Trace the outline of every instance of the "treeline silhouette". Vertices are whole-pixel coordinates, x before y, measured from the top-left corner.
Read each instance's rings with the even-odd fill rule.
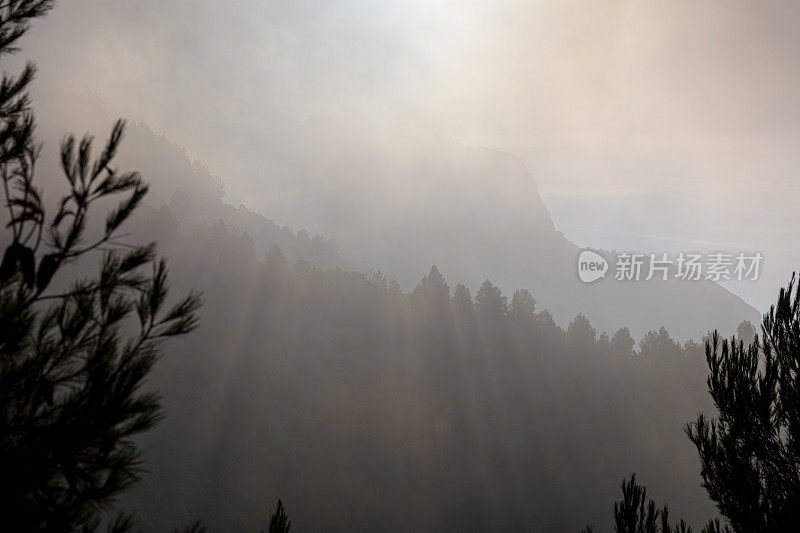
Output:
[[[3,73],[0,85],[0,174],[5,212],[0,245],[0,481],[0,529],[11,531],[98,531],[118,495],[141,479],[141,456],[133,437],[153,427],[163,414],[159,395],[143,391],[142,386],[160,355],[161,342],[187,334],[197,326],[196,313],[202,302],[196,292],[168,305],[167,269],[153,242],[121,250],[110,249],[120,229],[141,203],[149,188],[138,173],[117,171],[114,159],[124,132],[124,121],[117,121],[98,155],[92,156],[93,137],[66,136],[61,144],[62,187],[54,210],[49,212],[35,170],[42,148],[35,134],[35,118],[27,91],[37,69],[29,62],[17,76]],[[12,54],[30,26],[30,20],[47,14],[53,7],[52,0],[19,0],[0,3],[0,56]],[[83,278],[64,278],[69,266],[102,251],[99,268]],[[123,511],[107,520],[107,531],[116,533],[131,530],[132,518]],[[88,219],[97,215],[97,205],[108,205],[99,233],[88,232]]]
[[[0,484],[2,525],[12,530],[95,531],[105,524],[109,531],[148,530],[259,530],[268,520],[270,533],[291,531],[283,500],[292,502],[293,521],[306,530],[574,530],[587,520],[602,526],[615,479],[632,470],[653,481],[654,492],[695,524],[713,515],[699,481],[730,523],[711,521],[705,531],[793,531],[797,525],[800,296],[791,283],[765,320],[761,345],[751,324],[742,322],[735,342],[718,347],[718,336],[680,344],[663,328],[649,332],[637,344],[626,328],[600,334],[581,313],[563,330],[524,288],[508,297],[487,279],[473,296],[464,284],[450,285],[434,265],[411,293],[381,274],[319,268],[302,257],[290,263],[277,245],[259,259],[254,238],[225,223],[181,225],[176,215],[187,203],[177,194],[167,208],[140,207],[148,188],[137,173],[120,173],[112,165],[124,126],[118,122],[99,157],[91,158],[91,138],[64,138],[60,162],[69,186],[51,219],[33,176],[40,151],[26,90],[35,70],[29,64],[18,77],[4,76],[0,93],[0,164],[9,222],[0,274]],[[623,497],[613,508],[614,527],[619,532],[689,531],[684,521],[672,528],[667,507],[657,507],[633,476],[622,484]],[[335,265],[345,265],[334,243],[287,230],[249,212],[225,208],[226,216],[264,230],[262,242],[276,236]],[[21,0],[0,5],[0,55],[14,51],[31,18],[47,13],[52,1]],[[117,242],[123,221],[133,242],[159,241],[179,274],[173,285],[190,296],[167,307],[166,267],[150,246]],[[159,341],[191,332],[200,317],[205,327],[173,351],[192,357],[171,357],[155,368]],[[120,201],[98,225],[87,218],[90,204],[107,204],[113,196]],[[719,418],[700,416],[685,430],[700,455],[700,476],[694,449],[676,428],[715,406]],[[152,474],[122,499],[125,512],[113,515],[121,492],[141,481],[142,458]],[[201,311],[195,289],[204,290],[207,304]],[[100,271],[86,258],[100,251]],[[168,422],[149,432],[165,412]],[[705,395],[706,363],[711,370]]]
[[[535,296],[521,289],[508,299],[487,280],[473,297],[464,285],[450,286],[434,266],[410,294],[382,275],[313,268],[301,258],[291,266],[277,246],[258,259],[252,239],[221,222],[182,231],[168,208],[148,211],[132,225],[133,237],[156,234],[180,277],[173,282],[178,291],[190,286],[204,291],[203,328],[175,349],[193,355],[166,360],[157,370],[151,385],[165,393],[168,417],[164,424],[141,440],[152,475],[129,498],[145,520],[162,529],[198,516],[213,529],[232,527],[252,530],[278,495],[292,504],[293,518],[303,529],[518,529],[532,526],[541,531],[575,530],[589,520],[602,526],[619,479],[631,471],[639,472],[687,518],[701,521],[713,514],[699,483],[696,454],[680,430],[699,411],[711,408],[704,386],[706,371],[701,343],[678,344],[663,328],[645,335],[638,347],[624,328],[609,335],[595,331],[587,319],[578,314],[565,331],[554,323],[546,310],[536,309]]]
[[[697,450],[703,487],[721,515],[707,520],[701,533],[787,533],[797,531],[800,526],[800,366],[800,290],[795,272],[786,287],[780,289],[777,302],[763,318],[760,337],[744,325],[740,329],[740,336],[720,341],[717,331],[704,343],[709,374],[707,380],[708,390],[717,412],[716,417],[702,413],[685,427],[685,433]],[[672,527],[667,504],[659,508],[633,476],[621,484],[623,498],[613,504],[614,530],[618,533],[691,533],[692,529],[683,519]],[[589,524],[581,532],[590,533],[596,530]]]
[[[208,220],[213,221],[221,217],[230,225],[248,232],[257,248],[264,250],[277,243],[292,263],[302,256],[311,263],[324,268],[341,268],[352,271],[356,267],[339,255],[339,243],[333,239],[310,233],[304,229],[294,229],[276,222],[241,205],[237,207],[223,202],[224,186],[202,162],[190,159],[183,148],[152,132],[148,126],[141,124],[130,125],[126,134],[125,146],[120,155],[120,164],[136,169],[145,176],[152,176],[151,193],[147,199],[148,203],[168,205],[177,218],[190,227]]]

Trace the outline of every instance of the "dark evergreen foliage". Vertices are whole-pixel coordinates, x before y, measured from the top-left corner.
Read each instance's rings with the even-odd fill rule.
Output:
[[[684,452],[687,442],[678,429],[700,409],[711,408],[703,389],[704,361],[698,345],[688,345],[677,354],[655,354],[645,361],[631,345],[618,354],[610,343],[587,343],[558,327],[546,310],[526,310],[521,292],[505,311],[502,294],[490,281],[476,304],[465,285],[447,282],[437,268],[428,271],[416,289],[406,294],[380,274],[291,268],[277,247],[261,259],[249,237],[222,223],[190,230],[159,233],[178,269],[205,290],[204,328],[178,348],[199,357],[166,360],[156,371],[158,389],[169,390],[169,419],[143,440],[153,472],[149,484],[131,495],[147,520],[171,528],[181,520],[173,507],[160,504],[165,493],[191,516],[200,516],[211,529],[255,530],[263,526],[251,512],[276,491],[295,502],[293,509],[309,530],[394,530],[487,529],[560,531],[579,528],[574,506],[586,501],[597,526],[614,494],[606,479],[631,469],[631,461],[649,477],[671,473],[657,488],[676,502],[696,519],[712,512],[696,482],[695,459]],[[170,212],[161,210],[131,230],[142,234],[169,226]],[[178,463],[171,459],[196,443],[205,443]],[[395,501],[417,508],[412,515],[401,512]],[[342,509],[340,502],[368,502]]]
[[[757,336],[750,346],[735,338],[720,343],[716,332],[705,348],[709,368],[708,387],[718,412],[716,420],[702,414],[685,430],[699,453],[703,485],[734,532],[795,532],[800,525],[800,398],[800,295],[794,276],[787,287],[781,289],[777,302],[764,317],[760,342]]]
[[[800,289],[793,275],[788,285],[780,290],[777,302],[763,318],[761,340],[755,333],[752,325],[744,321],[737,329],[737,334],[749,340],[750,344],[737,337],[721,341],[716,331],[705,341],[706,359],[710,373],[707,379],[708,390],[718,412],[718,418],[709,418],[702,413],[684,429],[699,453],[702,484],[722,516],[709,521],[703,529],[703,533],[789,533],[800,529],[800,386]],[[651,499],[645,506],[646,489],[636,483],[634,475],[622,484],[623,499],[613,505],[617,533],[655,533],[659,514],[662,520],[661,532],[670,532],[666,506],[659,510]],[[651,332],[642,340],[642,357],[681,351],[663,328],[658,332]],[[675,532],[690,531],[682,520]]]
[[[635,474],[621,482],[622,498],[613,504],[614,532],[619,533],[691,533],[692,529],[682,520],[673,527],[670,522],[668,505],[659,506],[652,500],[648,498],[646,488],[636,482]],[[592,533],[596,531],[591,525],[587,525],[580,533]]]
[[[281,500],[279,498],[274,514],[270,517],[269,533],[290,533],[291,529],[291,522],[288,518]]]
[[[0,515],[4,527],[11,531],[93,531],[99,529],[102,515],[113,503],[117,495],[140,479],[142,458],[132,438],[155,425],[162,413],[158,395],[141,389],[159,354],[158,345],[163,340],[188,333],[196,327],[200,296],[193,294],[167,308],[167,269],[164,261],[156,258],[155,245],[121,246],[116,242],[118,229],[133,213],[149,189],[136,172],[119,173],[112,165],[123,134],[124,124],[118,121],[99,156],[92,158],[92,137],[67,137],[61,145],[61,162],[68,189],[49,218],[41,191],[34,186],[35,165],[41,149],[34,137],[34,119],[26,91],[36,69],[30,63],[16,79],[5,74],[0,88],[0,169],[8,212],[8,234],[0,272]],[[0,55],[15,51],[18,39],[27,31],[31,19],[45,14],[52,6],[52,1],[16,0],[0,3]],[[102,251],[99,272],[96,277],[68,282],[65,267]],[[97,235],[91,236],[89,214],[93,204],[122,196],[115,208],[111,209]],[[133,526],[130,516],[121,514],[107,526],[109,531],[127,531]]]
[[[192,364],[162,371],[157,380],[171,386],[179,421],[152,452],[162,472],[158,492],[182,495],[181,509],[197,489],[212,514],[259,494],[251,488],[253,472],[276,472],[277,483],[299,486],[317,507],[341,518],[331,495],[346,491],[350,501],[361,501],[376,492],[390,495],[349,513],[336,529],[491,529],[522,530],[534,524],[551,531],[572,516],[575,484],[562,473],[576,471],[597,482],[620,446],[643,436],[653,443],[680,409],[663,407],[666,396],[684,408],[700,403],[687,385],[697,375],[697,344],[677,344],[664,328],[647,334],[638,351],[627,327],[600,335],[582,313],[563,331],[527,290],[516,290],[509,305],[499,288],[486,279],[473,300],[464,284],[451,289],[435,265],[412,293],[406,294],[384,276],[318,269],[301,257],[289,263],[279,247],[271,247],[261,262],[255,261],[253,240],[233,233],[221,222],[194,230],[191,259],[183,258],[214,298],[213,330],[186,350],[201,353]],[[60,162],[69,188],[50,218],[34,178],[39,151],[27,90],[36,69],[29,63],[17,77],[4,76],[0,88],[0,167],[9,219],[9,237],[0,266],[0,518],[12,530],[130,531],[134,518],[125,512],[106,518],[120,492],[140,479],[143,458],[134,437],[153,427],[163,414],[159,396],[142,388],[158,357],[159,342],[195,329],[200,300],[195,293],[168,308],[165,262],[157,259],[154,244],[130,247],[119,243],[119,229],[138,209],[149,188],[137,173],[119,173],[112,165],[125,129],[118,121],[99,156],[92,158],[92,137],[64,139]],[[790,284],[764,322],[762,344],[744,322],[730,344],[713,335],[706,354],[711,373],[708,384],[720,418],[700,418],[686,430],[700,453],[704,485],[725,519],[709,522],[704,532],[795,531],[798,521],[800,416],[798,291]],[[612,511],[617,533],[689,533],[685,521],[671,527],[668,506],[658,507],[631,475]],[[52,0],[12,0],[0,4],[0,55],[14,52],[31,19],[48,13]],[[649,444],[646,452],[632,444],[630,456],[682,466],[669,444]],[[171,451],[191,449],[193,432],[203,432],[210,412],[218,414],[220,436],[208,436],[175,467]],[[97,232],[88,218],[92,205],[118,200]],[[270,521],[269,532],[290,532],[291,524],[280,499]],[[90,257],[102,257],[97,275],[75,279],[67,267],[83,272]],[[296,237],[321,255],[328,245],[301,232]],[[169,475],[188,464],[199,483]],[[166,226],[152,226],[179,248],[182,240]],[[393,512],[384,501],[401,501],[416,513]],[[171,222],[169,209],[147,211],[156,221]],[[174,210],[191,211],[187,198],[174,197]],[[198,521],[182,531],[205,531]],[[278,230],[269,222],[263,241]]]

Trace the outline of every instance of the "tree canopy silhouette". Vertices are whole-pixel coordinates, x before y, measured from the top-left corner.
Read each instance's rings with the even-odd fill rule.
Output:
[[[289,520],[282,502],[279,498],[275,513],[270,517],[269,533],[290,533],[291,529],[291,521]]]
[[[61,164],[68,186],[53,215],[48,218],[41,190],[34,186],[35,167],[41,148],[34,137],[34,115],[26,92],[36,69],[30,62],[18,77],[4,75],[0,87],[0,169],[8,214],[8,239],[0,268],[0,512],[5,527],[15,531],[48,531],[95,530],[117,494],[140,479],[141,457],[132,437],[152,427],[162,417],[159,395],[141,389],[159,354],[159,342],[194,330],[201,298],[195,292],[167,308],[167,269],[163,259],[158,260],[154,243],[141,246],[119,245],[117,231],[140,204],[149,189],[136,172],[119,172],[112,164],[124,132],[124,123],[118,120],[98,157],[92,158],[93,138],[68,136],[61,144]],[[54,2],[42,0],[13,0],[0,4],[0,56],[17,51],[16,42],[27,32],[31,20],[49,12]],[[98,276],[69,282],[62,275],[65,266],[102,251]],[[99,235],[91,236],[89,213],[94,203],[122,197],[108,213]],[[121,514],[107,526],[110,531],[126,531],[133,525],[129,516]]]
[[[800,379],[800,294],[794,275],[787,287],[781,289],[777,302],[764,317],[760,342],[757,336],[749,347],[736,338],[720,343],[716,332],[706,347],[706,356],[710,372],[707,383],[718,412],[716,420],[702,414],[685,429],[699,453],[703,485],[734,532],[771,532],[796,531],[800,523]]]
[[[709,521],[703,529],[703,533],[767,533],[797,531],[800,526],[800,374],[800,287],[794,274],[787,287],[781,289],[776,303],[763,318],[761,340],[755,333],[752,325],[743,321],[736,333],[752,341],[748,344],[736,337],[721,341],[716,330],[706,342],[706,360],[710,372],[707,379],[708,390],[718,412],[716,419],[701,414],[684,429],[699,453],[701,482],[722,516]],[[655,526],[659,513],[664,520],[668,509],[657,510],[652,500],[645,505],[646,488],[636,484],[634,475],[622,484],[623,500],[614,504],[615,531],[619,532],[642,533],[658,531]],[[643,339],[641,348],[642,356],[680,350],[663,328],[658,333],[652,332]],[[677,531],[689,531],[682,520]],[[665,521],[661,531],[671,531]],[[589,525],[584,532],[594,531]]]
[[[623,480],[620,486],[622,491],[622,498],[613,504],[614,529],[616,533],[691,533],[692,529],[682,520],[673,527],[670,522],[668,505],[658,507],[653,500],[648,498],[646,488],[636,482],[635,474],[632,474],[629,479]],[[580,533],[594,533],[595,529],[588,524]]]

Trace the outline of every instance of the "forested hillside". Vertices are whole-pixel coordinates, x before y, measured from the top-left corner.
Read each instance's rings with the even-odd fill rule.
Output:
[[[97,532],[508,532],[723,533],[795,533],[800,525],[800,285],[787,266],[797,260],[793,116],[792,41],[800,17],[781,6],[599,6],[506,2],[215,2],[8,0],[0,3],[0,182],[0,527],[0,531]],[[776,281],[777,301],[761,288]]]
[[[199,518],[213,529],[254,529],[264,522],[279,495],[292,507],[296,526],[305,530],[346,529],[463,529],[467,525],[515,530],[536,524],[539,531],[576,529],[588,521],[603,525],[619,479],[633,470],[681,515],[700,523],[712,511],[699,486],[696,455],[680,430],[698,411],[709,409],[700,340],[679,344],[655,319],[672,312],[678,322],[703,332],[714,327],[724,309],[724,322],[733,323],[738,307],[725,305],[713,316],[705,310],[735,297],[716,286],[659,288],[656,283],[616,284],[620,293],[610,300],[608,290],[579,285],[568,268],[559,268],[556,280],[547,281],[554,268],[552,256],[536,267],[536,250],[523,252],[533,263],[530,291],[507,292],[489,282],[469,289],[454,276],[447,282],[435,267],[414,290],[407,290],[385,274],[360,272],[339,254],[337,242],[288,228],[245,208],[224,204],[222,182],[180,148],[141,125],[131,128],[120,163],[141,168],[153,184],[153,195],[129,223],[118,247],[155,240],[170,262],[173,284],[179,294],[193,287],[206,293],[200,331],[173,349],[179,353],[159,365],[148,386],[164,394],[167,420],[142,440],[149,477],[124,499],[142,524],[157,532]],[[598,332],[582,313],[559,327],[546,304],[536,303],[540,289],[559,299],[560,314],[585,302],[608,311]],[[57,185],[58,163],[51,155],[42,161],[45,190]],[[653,332],[633,336],[619,316],[637,316],[637,324],[652,323]],[[558,283],[569,278],[580,296],[576,301]],[[426,273],[422,257],[408,255],[404,263],[419,262],[420,278]],[[74,272],[89,272],[95,265],[84,261]],[[468,266],[475,274],[482,261]],[[510,263],[498,256],[492,264]]]
[[[225,197],[226,174],[217,177],[203,162],[190,156],[182,146],[139,123],[130,128],[118,164],[139,170],[151,184],[150,205],[168,207],[188,231],[197,224],[212,224],[221,220],[250,234],[259,256],[275,243],[280,246],[291,263],[301,257],[322,268],[382,272],[410,291],[429,265],[434,264],[475,292],[487,275],[507,293],[521,286],[530,288],[563,328],[577,312],[585,314],[601,329],[611,331],[626,325],[637,338],[662,325],[681,341],[701,336],[709,328],[730,334],[742,320],[759,321],[758,312],[737,296],[711,281],[684,282],[676,279],[631,282],[614,280],[614,250],[605,253],[612,266],[606,280],[588,285],[579,282],[575,268],[581,249],[557,230],[531,173],[517,156],[489,149],[462,145],[429,132],[393,124],[371,123],[357,127],[332,117],[293,123],[291,140],[266,134],[245,140],[258,154],[258,166],[247,175],[249,194],[232,205]],[[38,97],[46,111],[40,131],[46,147],[41,163],[43,178],[59,180],[56,148],[66,123],[79,131],[105,131],[108,121],[99,102],[41,87]],[[390,133],[397,136],[396,143],[382,141]]]
[[[125,168],[136,168],[148,181],[150,192],[146,198],[146,204],[154,208],[169,207],[177,223],[188,231],[197,225],[212,224],[220,220],[252,237],[258,249],[265,250],[277,244],[293,262],[301,257],[322,268],[355,269],[354,265],[340,255],[338,242],[333,238],[279,224],[267,217],[252,211],[243,205],[236,207],[223,201],[225,189],[222,181],[201,161],[191,158],[184,148],[155,133],[143,123],[128,126],[125,137],[125,144],[119,155],[117,164]],[[62,175],[57,147],[61,138],[66,132],[61,124],[56,124],[52,117],[67,116],[66,120],[82,125],[88,130],[104,131],[107,123],[95,114],[103,115],[96,101],[81,102],[79,107],[83,114],[79,115],[62,110],[57,113],[46,114],[40,130],[46,147],[39,163],[41,174],[39,186],[45,190],[45,199],[54,198],[61,193]],[[157,238],[158,234],[140,237],[147,241]],[[95,225],[101,221],[91,220]]]
[[[703,314],[722,289],[704,290],[685,300],[645,284],[622,287],[618,300],[609,300],[594,286],[577,286],[584,301],[608,307],[604,322],[616,325],[595,330],[582,313],[560,328],[535,288],[505,294],[491,282],[470,290],[446,271],[431,270],[414,290],[405,290],[386,274],[357,272],[339,253],[337,242],[282,226],[245,208],[223,203],[223,183],[181,149],[140,124],[131,130],[119,160],[152,176],[153,196],[127,226],[122,243],[145,243],[155,238],[170,261],[173,284],[179,294],[192,287],[206,293],[200,329],[158,367],[148,386],[164,394],[166,421],[142,440],[149,477],[124,500],[152,532],[180,526],[198,517],[213,529],[255,529],[264,523],[279,496],[291,506],[296,527],[306,530],[345,529],[463,529],[467,525],[515,530],[535,524],[540,531],[576,529],[588,521],[602,526],[608,520],[607,503],[615,497],[618,480],[633,470],[683,517],[700,523],[712,510],[699,485],[696,454],[680,430],[698,411],[709,409],[700,339],[683,345],[655,322],[648,335],[634,335],[614,317],[638,315],[648,321],[679,308],[678,321],[706,332],[720,316]],[[43,159],[44,176],[58,176],[57,161]],[[560,289],[534,276],[532,284],[549,288],[551,299]],[[703,301],[703,306],[676,307],[676,301]],[[407,261],[420,261],[420,278],[427,272],[420,258],[408,256]],[[77,272],[88,272],[92,262],[79,265]]]
[[[681,515],[699,523],[712,513],[699,484],[696,454],[680,429],[700,410],[710,408],[704,384],[706,369],[699,344],[678,345],[664,329],[647,334],[637,351],[625,328],[610,336],[596,332],[583,316],[576,317],[565,331],[554,324],[548,312],[535,306],[534,296],[522,290],[508,298],[487,281],[473,297],[462,284],[451,287],[434,267],[411,294],[381,276],[313,268],[303,259],[290,265],[277,247],[257,258],[252,240],[219,223],[182,235],[166,209],[133,226],[133,236],[158,230],[163,247],[170,250],[172,270],[183,273],[175,288],[184,283],[206,291],[202,328],[159,367],[151,385],[164,392],[168,419],[142,440],[150,476],[126,499],[157,532],[197,516],[214,529],[254,529],[268,515],[278,494],[291,507],[296,527],[303,530],[435,530],[492,529],[554,531],[576,529],[587,521],[603,526],[608,519],[607,504],[616,494],[618,480],[633,470]]]

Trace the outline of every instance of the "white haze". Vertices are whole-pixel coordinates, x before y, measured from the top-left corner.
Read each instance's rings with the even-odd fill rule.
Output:
[[[485,146],[517,154],[524,160],[558,228],[580,245],[620,250],[665,251],[716,250],[761,251],[766,259],[761,283],[731,283],[727,287],[763,311],[793,268],[800,266],[797,238],[800,154],[800,73],[795,56],[800,48],[800,6],[792,2],[515,2],[507,0],[459,2],[162,1],[112,2],[78,0],[61,3],[54,13],[36,26],[24,44],[25,56],[40,63],[40,75],[34,95],[45,109],[59,109],[65,128],[81,130],[121,115],[145,123],[206,163],[226,184],[228,203],[246,205],[280,221],[335,237],[347,231],[346,195],[382,187],[380,167],[373,170],[368,188],[361,177],[331,172],[301,175],[311,146],[353,161],[369,149],[407,162],[451,140],[470,146]],[[105,107],[105,117],[80,116],[98,102]],[[395,194],[414,183],[384,184]],[[341,189],[341,198],[322,195]]]

